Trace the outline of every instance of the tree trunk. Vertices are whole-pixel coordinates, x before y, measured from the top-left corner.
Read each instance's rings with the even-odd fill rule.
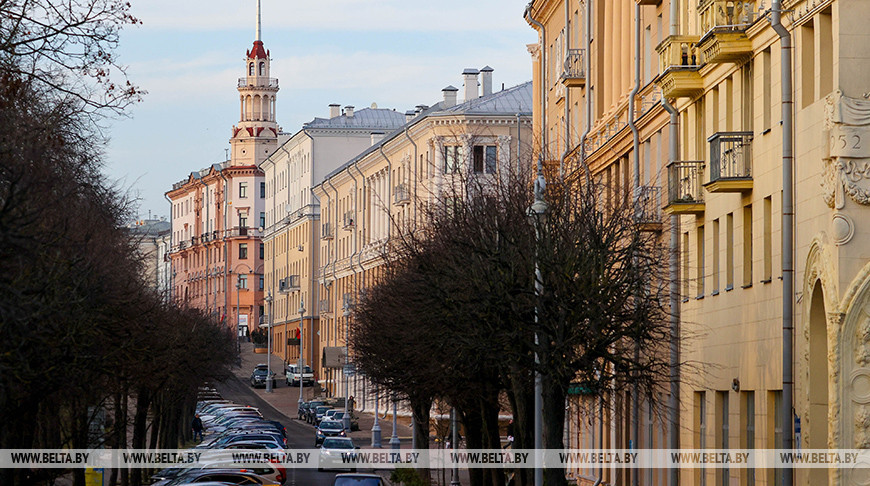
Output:
[[[532,375],[527,371],[522,369],[518,366],[512,366],[510,377],[511,392],[509,396],[513,410],[514,420],[513,428],[514,436],[513,449],[530,449],[534,447],[533,432],[534,383]],[[525,468],[515,468],[515,484],[520,485],[530,484],[532,480],[532,470]]]
[[[147,418],[148,411],[151,401],[151,396],[150,391],[141,387],[138,391],[136,401],[136,411],[134,416],[132,446],[133,449],[145,449]],[[139,468],[133,468],[130,473],[130,484],[133,486],[141,486],[142,482],[142,470]]]
[[[430,412],[432,405],[432,398],[423,398],[413,399],[413,397],[410,401],[414,418],[414,430],[413,432],[417,448],[423,450],[429,449]],[[430,469],[426,468],[419,468],[418,473],[427,485],[430,483]]]
[[[543,448],[551,450],[562,450],[564,446],[563,441],[566,393],[563,389],[562,384],[556,381],[551,374],[544,373],[542,377],[543,381]],[[550,486],[563,486],[567,484],[565,477],[565,467],[544,468],[544,483]]]
[[[457,406],[457,410],[460,415],[462,422],[466,432],[466,449],[473,450],[478,450],[483,448],[483,421],[480,408],[473,404],[471,405],[461,405]],[[484,486],[484,476],[483,469],[477,468],[469,468],[469,475],[471,486]]]

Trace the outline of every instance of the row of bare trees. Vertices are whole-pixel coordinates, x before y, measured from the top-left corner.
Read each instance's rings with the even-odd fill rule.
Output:
[[[234,336],[202,312],[169,304],[144,283],[138,241],[123,228],[132,219],[134,202],[101,174],[104,140],[99,124],[108,116],[119,115],[143,93],[129,83],[113,57],[121,27],[139,22],[129,14],[130,4],[120,0],[0,0],[0,343],[0,449],[120,447],[177,447],[187,439],[198,388],[207,381],[224,377],[235,357]],[[0,484],[47,484],[63,470],[8,469],[0,471]],[[111,484],[142,484],[142,470],[112,474]],[[84,469],[72,470],[75,485],[85,485]]]
[[[356,307],[351,339],[356,362],[369,379],[403,396],[413,408],[418,446],[428,445],[429,411],[436,400],[455,406],[463,423],[468,448],[501,448],[498,418],[504,396],[514,417],[514,448],[533,448],[534,374],[540,373],[543,384],[543,447],[562,450],[566,402],[571,385],[590,397],[613,398],[613,391],[635,386],[650,401],[668,381],[666,285],[663,273],[666,257],[655,236],[636,223],[632,195],[608,187],[580,172],[560,178],[554,175],[540,194],[549,207],[544,215],[530,219],[529,210],[534,201],[534,172],[516,173],[504,168],[498,177],[459,177],[445,184],[435,202],[419,208],[427,220],[419,230],[400,232],[384,255],[384,271],[376,284],[363,292]],[[473,485],[504,485],[505,477],[496,469],[471,469]],[[546,469],[545,484],[565,484],[564,469]],[[516,470],[515,484],[531,484],[531,470]]]

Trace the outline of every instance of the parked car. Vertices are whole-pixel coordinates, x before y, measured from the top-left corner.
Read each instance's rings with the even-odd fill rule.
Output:
[[[190,484],[198,484],[210,482],[224,482],[236,485],[281,486],[283,481],[274,480],[260,475],[249,469],[200,469],[196,470],[192,470],[169,481],[151,484],[154,486],[178,486]]]
[[[305,365],[300,376],[299,366],[295,364],[289,364],[285,370],[286,376],[286,384],[292,386],[298,386],[301,380],[303,385],[313,386],[315,382],[313,371],[310,366]]]
[[[336,475],[333,482],[333,486],[385,486],[383,478],[377,474],[355,473],[343,473]]]
[[[329,420],[323,420],[315,430],[315,447],[319,447],[326,437],[346,436],[346,433],[344,429],[344,424],[341,422]]]
[[[322,471],[326,469],[344,468],[356,472],[356,464],[346,464],[343,460],[343,456],[356,457],[356,448],[352,440],[347,437],[329,437],[324,440],[320,449],[318,466],[318,470]]]
[[[266,381],[268,376],[272,383],[272,388],[276,388],[275,372],[271,372],[269,375],[269,367],[265,364],[256,365],[252,373],[250,378],[251,386],[256,387],[261,386],[266,387]]]
[[[331,409],[331,407],[326,405],[317,406],[313,414],[313,422],[312,422],[315,426],[319,425],[326,411]]]
[[[309,423],[314,423],[314,418],[315,412],[317,407],[325,405],[325,402],[318,400],[311,400],[306,408],[306,412],[304,418],[305,421]]]

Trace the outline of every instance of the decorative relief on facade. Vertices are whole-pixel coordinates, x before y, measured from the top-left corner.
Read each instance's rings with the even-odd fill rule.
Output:
[[[821,183],[825,202],[830,208],[843,209],[846,194],[855,202],[864,205],[870,205],[870,100],[847,98],[838,90],[826,98],[825,116],[824,169]]]
[[[835,245],[845,245],[850,241],[854,235],[854,223],[849,216],[842,214],[835,214],[832,218],[832,234]]]

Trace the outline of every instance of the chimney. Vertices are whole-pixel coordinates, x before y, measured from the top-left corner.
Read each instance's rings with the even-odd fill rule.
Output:
[[[329,106],[330,114],[330,118],[334,118],[340,116],[340,105],[338,104],[330,104]]]
[[[385,133],[383,132],[378,131],[374,132],[371,132],[371,145],[373,146],[383,139],[385,137]]]
[[[479,73],[478,69],[468,68],[463,71],[465,94],[465,101],[469,101],[478,98],[479,89],[478,88],[478,77]]]
[[[482,96],[487,96],[492,94],[492,74],[494,70],[491,66],[486,66],[481,69],[482,89]]]
[[[405,119],[406,123],[410,122],[415,118],[417,113],[413,110],[409,110],[405,112]]]
[[[443,107],[448,108],[456,105],[457,99],[458,88],[450,85],[442,89],[443,97]]]
[[[354,106],[350,105],[346,106],[345,107],[345,114],[348,118],[352,118],[354,115]]]
[[[424,111],[429,108],[427,105],[421,105],[416,105],[415,109],[415,113],[418,114],[422,113]]]

